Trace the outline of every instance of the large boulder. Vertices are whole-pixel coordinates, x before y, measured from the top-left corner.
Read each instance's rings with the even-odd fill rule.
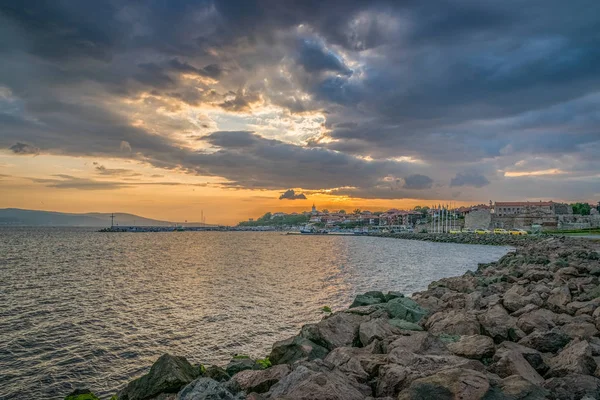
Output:
[[[321,359],[325,357],[329,351],[325,348],[311,341],[300,336],[296,336],[291,338],[276,342],[273,346],[269,358],[270,362],[274,365],[279,364],[291,364],[299,360],[308,360]]]
[[[145,400],[163,393],[176,393],[184,386],[190,383],[200,375],[199,368],[192,366],[184,357],[174,356],[168,354],[163,354],[152,366],[149,372],[141,377],[129,383],[116,397],[120,400]]]
[[[395,364],[386,364],[380,368],[378,378],[375,389],[375,394],[377,398],[397,396],[401,389],[403,389],[408,376],[410,372],[409,368]]]
[[[229,382],[228,387],[233,389],[234,392],[243,391],[247,393],[255,392],[258,393],[265,393],[274,385],[290,373],[290,367],[284,363],[280,365],[276,365],[264,370],[245,370],[240,372],[233,376]]]
[[[553,289],[550,295],[547,300],[547,304],[550,309],[558,313],[563,312],[568,312],[567,308],[567,304],[571,302],[572,300],[571,294],[568,286],[564,285]]]
[[[494,357],[494,363],[488,368],[502,378],[508,377],[512,375],[518,375],[534,384],[538,385],[544,382],[544,380],[523,356],[519,351],[505,349],[507,350],[497,352],[497,353]]]
[[[252,359],[246,356],[236,356],[229,362],[225,369],[227,374],[230,376],[232,376],[242,371],[249,370],[257,370],[262,368],[262,366]]]
[[[381,340],[391,336],[398,335],[402,332],[402,329],[390,324],[386,318],[378,318],[365,322],[361,323],[358,331],[360,343],[364,346],[367,346],[376,339]]]
[[[332,350],[337,347],[351,346],[357,341],[359,325],[370,318],[367,316],[344,312],[340,312],[332,315],[315,324],[308,324],[303,326],[301,332],[301,336],[329,350]]]
[[[542,332],[552,330],[555,326],[556,314],[549,310],[541,308],[523,314],[518,318],[517,323],[517,327],[524,331],[527,335],[528,334],[534,331],[540,331]]]
[[[440,335],[438,334],[461,335],[472,335],[480,333],[480,325],[476,316],[472,313],[461,310],[442,311],[434,314],[427,319],[425,326],[430,333]]]
[[[476,400],[483,399],[490,387],[489,382],[485,374],[481,372],[473,370],[461,368],[455,368],[441,371],[426,377],[414,380],[409,387],[399,393],[398,400],[444,399],[465,399]]]
[[[484,333],[494,339],[495,342],[499,343],[504,340],[515,339],[515,336],[523,335],[517,328],[515,318],[510,316],[504,307],[500,304],[496,304],[480,314],[477,317]]]
[[[550,369],[546,375],[548,377],[559,377],[571,374],[578,374],[593,375],[596,370],[597,366],[592,354],[592,349],[587,341],[575,341],[577,342],[572,342],[567,346],[556,356],[549,360]]]
[[[179,400],[241,400],[243,396],[236,396],[224,387],[223,384],[209,378],[202,377],[197,379],[186,386],[178,393],[176,399]]]
[[[203,375],[205,377],[210,378],[218,382],[224,382],[230,380],[230,375],[222,368],[214,365],[212,366],[207,367]]]
[[[330,364],[347,375],[351,375],[360,381],[365,383],[377,375],[381,366],[386,364],[387,358],[386,354],[373,354],[370,348],[366,348],[339,347],[335,349],[328,354],[324,361]]]
[[[504,352],[509,351],[513,351],[517,352],[522,355],[525,359],[540,375],[544,375],[549,368],[544,359],[542,353],[534,349],[512,342],[506,341],[501,344],[497,347],[496,354],[497,358],[501,357]]]
[[[556,353],[566,345],[571,339],[569,336],[555,328],[553,330],[545,332],[534,331],[519,341],[518,343],[527,347],[533,348],[543,353],[547,352]]]
[[[527,295],[527,289],[522,286],[518,285],[513,285],[510,289],[505,292],[503,296],[503,304],[506,309],[510,312],[516,311],[525,306],[529,304],[534,304],[540,306],[544,303],[539,294],[534,293]]]
[[[511,375],[501,380],[500,384],[498,385],[501,390],[501,393],[506,397],[501,397],[506,400],[513,399],[540,400],[546,400],[548,397],[549,391],[540,386],[535,384],[524,378],[518,375]]]
[[[386,303],[385,308],[391,318],[399,318],[405,320],[409,322],[419,322],[424,315],[427,314],[427,310],[423,308],[419,305],[414,300],[407,297],[399,297],[390,300]]]
[[[389,353],[395,349],[400,349],[397,351],[418,354],[430,354],[437,355],[450,354],[444,342],[438,337],[427,332],[410,332],[404,331],[400,335],[388,338],[382,341],[382,349],[385,354]]]
[[[367,306],[386,302],[386,296],[382,292],[378,291],[371,291],[363,294],[357,295],[352,303],[349,308],[351,308],[363,306]]]
[[[461,336],[459,340],[455,342],[446,343],[447,348],[453,353],[459,356],[475,359],[482,359],[491,357],[495,352],[495,346],[493,341],[490,337],[482,335],[468,335],[464,336]]]
[[[313,365],[301,365],[273,386],[267,396],[274,399],[315,400],[319,399],[336,400],[363,400],[373,392],[370,387],[359,383],[354,379],[344,374],[338,370],[328,370],[322,367],[316,367]]]
[[[588,375],[572,374],[567,376],[548,379],[542,386],[550,391],[549,399],[554,400],[582,400],[587,396],[588,399],[600,399],[600,379]]]
[[[599,332],[595,325],[589,322],[582,322],[574,321],[564,325],[559,328],[560,331],[563,332],[572,338],[580,338],[587,339],[598,335]]]

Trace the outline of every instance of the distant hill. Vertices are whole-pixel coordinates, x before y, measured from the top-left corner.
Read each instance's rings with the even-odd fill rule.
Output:
[[[107,227],[111,225],[110,213],[84,213],[82,214],[20,209],[12,208],[0,209],[0,226],[66,226],[89,227]],[[157,220],[146,218],[132,214],[122,213],[115,213],[114,224],[121,226],[173,226],[175,222]],[[184,226],[198,226],[203,224],[197,223],[188,223]]]

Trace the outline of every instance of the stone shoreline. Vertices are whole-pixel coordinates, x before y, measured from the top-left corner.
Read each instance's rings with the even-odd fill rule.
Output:
[[[507,246],[522,246],[548,239],[549,236],[531,235],[486,234],[482,235],[471,233],[450,234],[446,233],[383,233],[381,234],[375,234],[372,236],[402,239],[428,241],[446,243],[473,244]]]
[[[551,237],[523,242],[517,249],[495,262],[480,265],[476,271],[432,282],[427,289],[409,298],[398,292],[370,292],[358,296],[349,309],[327,315],[320,322],[303,326],[298,335],[274,344],[268,359],[256,360],[241,356],[234,358],[226,367],[191,365],[185,358],[165,354],[155,363],[147,374],[131,382],[114,396],[115,400],[299,399],[357,400],[362,399],[461,399],[465,400],[552,399],[600,399],[600,243],[577,239]],[[67,400],[95,400],[95,396],[87,390],[79,390],[66,397]]]

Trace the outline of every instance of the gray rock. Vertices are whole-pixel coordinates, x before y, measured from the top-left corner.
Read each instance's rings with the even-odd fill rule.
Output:
[[[308,360],[321,359],[325,357],[329,351],[325,348],[316,344],[313,342],[300,336],[295,336],[275,343],[269,356],[269,359],[273,365],[280,364],[290,364],[300,360]]]
[[[359,325],[363,322],[369,319],[369,317],[350,313],[340,312],[332,315],[315,324],[303,325],[301,332],[301,336],[329,350],[331,350],[337,347],[351,346],[357,342]]]
[[[461,336],[459,340],[455,342],[447,343],[446,345],[449,350],[456,355],[473,359],[482,359],[491,357],[495,352],[495,346],[493,341],[490,337],[481,335],[468,335],[464,336]]]
[[[528,304],[514,312],[511,313],[511,316],[515,317],[519,317],[522,315],[538,309],[540,307],[534,304]]]
[[[430,333],[435,334],[464,335],[480,334],[480,325],[477,318],[474,314],[461,310],[450,310],[448,311],[442,311],[432,315],[426,321],[425,326]]]
[[[564,333],[559,331],[556,328],[551,331],[543,332],[536,331],[531,333],[527,336],[519,341],[518,343],[524,346],[533,348],[543,353],[548,352],[555,353],[564,347],[571,339],[569,336]]]
[[[592,356],[592,348],[586,340],[580,341],[572,342],[567,346],[556,356],[549,360],[550,369],[546,375],[547,378],[552,377],[561,377],[570,374],[578,374],[593,375],[597,367],[596,362]]]
[[[518,318],[516,325],[527,334],[537,330],[541,332],[549,331],[555,327],[556,314],[549,310],[545,309],[537,309],[530,312],[525,313]]]
[[[501,357],[504,352],[509,351],[515,351],[521,354],[526,360],[540,375],[544,375],[549,368],[544,359],[542,353],[536,350],[513,342],[506,341],[499,345],[496,351],[497,358]]]
[[[335,349],[328,354],[324,361],[331,364],[339,370],[348,375],[352,375],[361,382],[366,382],[377,375],[381,366],[386,364],[388,357],[384,354],[373,354],[369,348],[361,348],[341,347]]]
[[[263,368],[258,364],[257,364],[255,360],[248,358],[236,358],[234,357],[229,363],[226,367],[226,373],[230,376],[234,375],[241,371],[248,370],[259,369]]]
[[[392,299],[387,303],[385,307],[388,313],[391,318],[397,318],[405,320],[409,322],[415,323],[420,321],[423,316],[427,314],[427,310],[423,308],[413,300],[409,298],[405,297],[397,297],[399,298]]]
[[[229,385],[229,387],[233,388],[233,392],[243,391],[247,393],[253,392],[260,393],[265,393],[274,385],[290,373],[290,367],[285,364],[280,365],[276,365],[263,370],[245,370],[238,373],[231,378]]]
[[[377,318],[366,322],[361,323],[359,329],[359,339],[362,346],[367,346],[376,339],[381,340],[391,336],[401,334],[402,330],[399,328],[390,324],[386,318]]]
[[[506,310],[502,305],[498,304],[493,306],[484,312],[478,315],[477,319],[481,325],[483,332],[484,333],[494,339],[495,342],[500,342],[512,338],[511,335],[514,335],[516,331],[516,319],[510,316]]]
[[[213,365],[206,368],[206,370],[204,374],[204,377],[210,378],[218,382],[225,382],[229,380],[230,376],[223,368],[216,366]]]
[[[441,371],[426,377],[414,380],[409,387],[399,393],[398,400],[437,399],[465,399],[476,400],[483,399],[490,387],[489,382],[485,374],[477,371],[461,368],[455,368]]]
[[[527,291],[524,287],[517,285],[513,285],[510,289],[505,292],[503,298],[503,305],[509,312],[513,312],[518,310],[523,307],[529,304],[534,304],[540,306],[544,303],[539,294],[535,293],[529,294],[531,295],[526,295]]]
[[[497,353],[494,357],[494,363],[488,368],[491,372],[495,373],[503,379],[512,375],[518,375],[534,384],[538,385],[544,382],[544,380],[537,372],[527,361],[520,352],[507,349]]]
[[[409,368],[393,364],[386,364],[379,369],[379,377],[375,389],[375,395],[379,398],[387,396],[394,397],[403,389],[406,380],[410,372]]]
[[[565,306],[573,300],[570,293],[569,287],[565,285],[557,288],[553,289],[550,295],[547,300],[547,304],[550,309],[558,313],[563,312],[567,312],[567,307]]]
[[[186,386],[178,393],[176,399],[179,400],[241,400],[242,396],[236,396],[225,388],[221,383],[209,378],[202,377],[197,379]]]
[[[382,303],[386,302],[386,296],[382,292],[378,291],[371,291],[360,295],[357,295],[354,300],[350,307],[351,308],[362,306],[366,306],[376,304]]]
[[[560,327],[559,330],[563,332],[572,338],[581,338],[585,339],[590,338],[599,334],[598,330],[594,324],[587,322],[570,322]]]
[[[395,318],[393,319],[389,319],[388,322],[389,324],[402,330],[417,331],[423,331],[423,328],[419,325],[415,323],[406,321],[402,319]]]
[[[274,398],[301,400],[314,400],[318,399],[339,400],[361,400],[372,394],[372,389],[368,386],[360,384],[354,379],[345,375],[341,372],[336,370],[330,371],[323,368],[319,368],[309,369],[308,366],[301,365],[272,387],[269,393],[270,398]]]
[[[587,396],[593,399],[600,399],[600,379],[587,375],[574,374],[561,377],[548,379],[542,386],[550,391],[549,399],[553,400],[581,400]]]
[[[393,299],[405,297],[403,293],[396,291],[389,291],[385,296],[386,303]]]
[[[400,349],[397,351],[419,354],[446,355],[451,354],[444,343],[437,337],[427,332],[405,332],[400,335],[392,337],[382,341],[383,353],[389,353],[395,349]]]
[[[499,386],[504,396],[508,396],[509,399],[543,400],[548,399],[549,391],[538,385],[534,384],[528,380],[518,375],[512,375],[501,380]]]
[[[163,354],[152,366],[149,372],[141,377],[129,383],[117,396],[119,400],[145,400],[163,393],[175,393],[198,377],[200,373],[199,368],[192,366],[184,357],[174,356],[167,354]]]

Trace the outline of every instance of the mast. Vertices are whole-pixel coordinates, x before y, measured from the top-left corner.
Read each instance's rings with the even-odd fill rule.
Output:
[[[114,226],[114,213],[112,213],[110,217],[111,219],[111,230]]]

